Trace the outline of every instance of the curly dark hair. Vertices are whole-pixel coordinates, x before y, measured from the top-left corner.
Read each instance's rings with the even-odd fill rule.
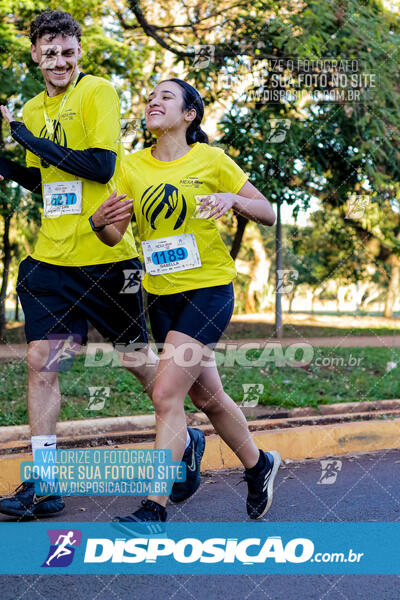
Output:
[[[37,16],[35,20],[31,23],[29,36],[32,44],[36,45],[36,41],[44,35],[49,34],[51,40],[55,37],[60,34],[65,37],[74,36],[80,41],[82,32],[79,23],[69,13],[61,11],[47,10]]]

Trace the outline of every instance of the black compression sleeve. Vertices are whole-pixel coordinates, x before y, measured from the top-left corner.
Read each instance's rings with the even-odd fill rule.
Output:
[[[21,165],[6,158],[0,157],[0,174],[6,179],[14,181],[32,192],[41,193],[41,176],[40,169],[33,167],[28,168]]]
[[[13,121],[11,124],[11,133],[13,138],[22,145],[44,161],[62,170],[77,176],[104,184],[108,182],[114,174],[116,161],[116,154],[109,150],[97,148],[93,148],[85,150],[73,150],[59,145],[47,139],[35,137],[22,122]]]

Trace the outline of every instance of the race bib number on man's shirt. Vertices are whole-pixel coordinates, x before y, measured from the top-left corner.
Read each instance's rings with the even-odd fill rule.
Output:
[[[146,272],[151,275],[165,274],[201,267],[201,261],[196,240],[194,234],[190,233],[153,240],[143,241],[142,246]]]
[[[73,180],[75,181],[46,183],[43,184],[44,192],[44,216],[48,218],[55,218],[62,215],[81,214],[82,210],[82,181]]]

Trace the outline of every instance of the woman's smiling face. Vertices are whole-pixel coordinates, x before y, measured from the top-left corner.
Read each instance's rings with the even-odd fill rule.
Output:
[[[145,112],[146,127],[151,133],[157,137],[166,132],[176,133],[181,130],[185,131],[195,117],[196,113],[195,109],[189,110],[183,110],[183,96],[181,87],[176,83],[172,81],[165,81],[156,86],[149,96]]]

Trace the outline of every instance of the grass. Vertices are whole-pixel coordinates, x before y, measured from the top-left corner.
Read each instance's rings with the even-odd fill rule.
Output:
[[[267,362],[263,365],[224,367],[219,368],[225,390],[237,403],[243,400],[243,384],[262,384],[264,389],[259,398],[259,404],[290,408],[342,402],[387,399],[400,397],[400,348],[320,348],[314,348],[314,355],[310,364],[303,368],[288,366],[277,366],[272,362]],[[123,416],[154,412],[151,403],[136,379],[123,368],[111,367],[85,367],[83,355],[75,358],[71,369],[60,373],[60,386],[63,399],[60,416],[61,421],[100,417]],[[0,364],[0,426],[27,424],[27,375],[25,363],[6,362]],[[110,393],[102,410],[89,410],[90,387],[110,388]],[[251,361],[260,357],[261,351],[253,350],[246,354]],[[386,364],[390,361],[398,362],[399,367],[386,373]],[[187,399],[186,410],[195,411],[192,403]]]
[[[288,338],[305,337],[303,338],[314,337],[353,336],[369,336],[400,335],[400,329],[392,327],[345,327],[343,328],[331,326],[315,325],[283,324],[283,337]],[[256,322],[231,322],[224,334],[224,339],[265,338],[274,337],[274,324]]]

